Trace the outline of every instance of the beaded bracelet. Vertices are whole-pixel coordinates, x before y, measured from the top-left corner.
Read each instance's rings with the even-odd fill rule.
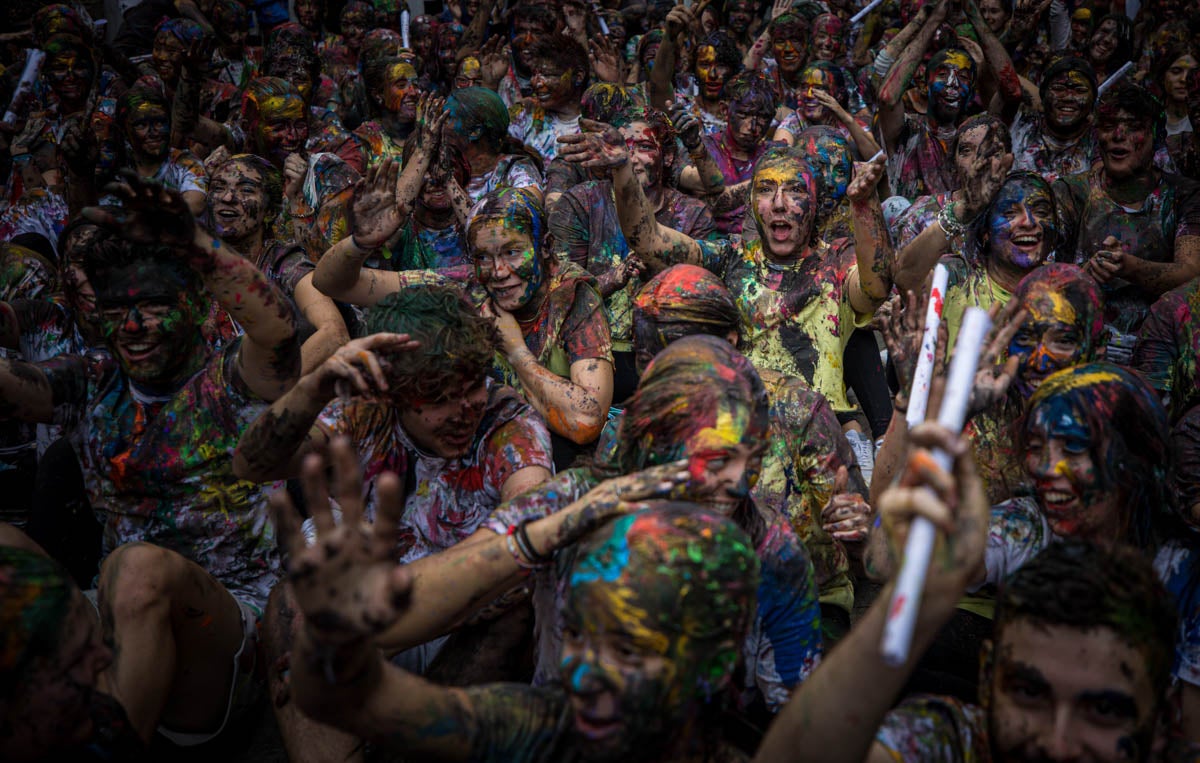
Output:
[[[937,223],[947,238],[952,239],[962,236],[966,231],[966,226],[955,218],[952,209],[953,201],[941,209],[936,219]]]

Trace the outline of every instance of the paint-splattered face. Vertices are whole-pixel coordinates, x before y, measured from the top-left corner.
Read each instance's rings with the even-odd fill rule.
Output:
[[[644,189],[656,188],[662,184],[663,164],[663,150],[649,123],[643,122],[633,122],[620,129],[630,155],[631,165],[634,173]]]
[[[836,62],[842,54],[843,50],[842,36],[843,32],[841,22],[835,17],[831,15],[822,15],[814,21],[810,42],[811,60]]]
[[[752,203],[764,250],[769,256],[785,259],[792,258],[804,251],[811,237],[817,204],[815,180],[807,164],[798,159],[774,161],[758,168],[752,180]]]
[[[387,86],[384,96],[383,106],[389,113],[393,114],[402,122],[415,122],[417,106],[420,95],[417,83],[417,73],[411,64],[401,62],[390,65],[387,72]]]
[[[1096,133],[1102,159],[1107,175],[1113,179],[1124,179],[1146,172],[1151,166],[1151,161],[1154,153],[1153,130],[1149,115],[1135,115],[1120,108],[1110,111],[1102,110],[1097,119]]]
[[[799,71],[805,62],[804,52],[807,48],[809,31],[807,25],[798,22],[781,24],[773,29],[771,35],[773,54],[780,71],[785,74],[791,74]]]
[[[732,73],[728,64],[718,63],[715,48],[709,44],[697,47],[695,63],[695,73],[702,96],[710,101],[718,99],[725,84],[728,80]]]
[[[17,701],[10,704],[10,711],[4,720],[7,728],[17,729],[24,747],[49,753],[73,748],[87,740],[94,730],[94,723],[89,713],[99,673],[112,663],[112,651],[105,645],[92,607],[80,593],[76,591],[63,622],[61,642],[51,656],[37,660],[31,666],[26,679],[18,688]]]
[[[1117,22],[1111,19],[1106,19],[1092,36],[1089,51],[1089,57],[1093,64],[1102,64],[1107,63],[1114,53],[1118,45],[1118,33]]]
[[[737,36],[745,35],[754,19],[756,4],[751,0],[741,0],[727,5],[727,14],[726,25],[733,34]]]
[[[974,92],[975,74],[973,65],[968,56],[960,51],[952,51],[940,59],[933,69],[927,72],[930,107],[933,111],[933,115],[941,124],[952,124],[958,121],[969,105]]]
[[[746,422],[740,421],[726,413],[718,415],[716,426],[702,430],[689,439],[685,451],[688,456],[691,481],[688,485],[686,499],[700,503],[728,517],[748,498],[761,473],[761,466],[765,442],[744,442]]]
[[[752,152],[765,140],[773,119],[774,115],[747,102],[734,101],[728,105],[728,121],[727,132],[730,139],[737,147],[747,152]]]
[[[820,185],[820,208],[827,213],[833,210],[844,198],[853,174],[853,159],[846,144],[829,136],[815,136],[801,134],[796,143],[803,147],[814,170],[819,173]]]
[[[1083,319],[1064,295],[1046,284],[1039,284],[1030,290],[1021,307],[1028,311],[1028,316],[1012,339],[1009,349],[1009,355],[1021,358],[1015,383],[1024,398],[1028,399],[1047,377],[1059,370],[1079,363],[1086,349],[1085,328],[1081,323]]]
[[[89,57],[74,49],[67,48],[48,57],[45,64],[45,69],[51,89],[63,101],[68,104],[76,104],[87,97],[95,72],[94,64]]]
[[[993,32],[998,34],[1003,31],[1011,15],[1002,0],[980,0],[978,7],[984,21]]]
[[[268,194],[264,177],[260,169],[244,161],[239,160],[228,162],[221,166],[211,178],[207,197],[208,215],[216,237],[225,240],[239,240],[264,229],[268,211]]]
[[[447,459],[463,458],[469,454],[485,411],[488,398],[488,390],[484,378],[462,380],[442,397],[431,401],[404,399],[399,406],[402,427],[416,446],[440,458]]]
[[[274,58],[264,72],[265,76],[277,77],[290,83],[305,102],[308,103],[313,90],[314,83],[312,74],[307,67],[303,59],[296,55],[282,55]]]
[[[316,30],[320,28],[321,22],[321,15],[323,11],[321,0],[295,0],[293,8],[298,22],[307,29],[312,30]]]
[[[1005,146],[997,130],[984,123],[966,130],[958,136],[953,157],[956,171],[963,185],[981,180],[976,176],[980,173],[990,173],[992,169],[990,161],[982,162],[984,158],[991,159],[1005,152]]]
[[[815,96],[814,91],[822,91],[833,96],[837,91],[836,82],[832,73],[823,70],[815,67],[808,67],[802,75],[800,83],[796,90],[799,98],[799,110],[805,121],[811,124],[829,124],[833,116],[832,112]]]
[[[1072,18],[1071,25],[1071,34],[1072,46],[1078,49],[1082,49],[1086,45],[1090,38],[1091,34],[1091,26],[1090,17],[1086,18]]]
[[[532,69],[534,62],[532,58],[532,46],[535,41],[551,34],[554,30],[547,28],[539,19],[524,17],[514,20],[511,43],[511,47],[515,60],[527,70]]]
[[[366,34],[373,28],[374,20],[368,10],[355,9],[343,13],[341,19],[342,37],[348,49],[353,52],[357,53],[365,39]]]
[[[267,98],[260,105],[259,119],[255,125],[256,139],[259,149],[257,153],[271,160],[279,166],[287,156],[294,153],[303,154],[309,133],[308,123],[303,100],[297,95],[286,95]]]
[[[1056,240],[1053,199],[1047,186],[1025,178],[1015,178],[1004,183],[993,203],[988,221],[989,257],[1011,268],[1027,271],[1037,267],[1045,262]]]
[[[110,271],[104,284],[96,286],[101,335],[124,371],[132,380],[153,385],[166,385],[176,382],[181,372],[194,361],[193,355],[203,314],[194,294],[189,293],[173,271],[157,263],[141,261]]]
[[[458,43],[462,36],[462,29],[460,25],[450,24],[441,28],[438,34],[439,44],[437,53],[440,65],[443,71],[452,71],[455,65]]]
[[[162,30],[157,33],[152,47],[152,58],[155,69],[164,83],[171,85],[175,82],[180,74],[183,61],[186,50],[184,43],[168,31]]]
[[[582,76],[557,61],[546,59],[538,59],[533,62],[530,80],[533,96],[544,109],[560,109],[572,103],[578,103],[577,84],[581,84]]]
[[[1081,127],[1091,116],[1095,100],[1095,89],[1087,78],[1080,72],[1071,70],[1057,75],[1046,88],[1045,113],[1046,122],[1051,128],[1064,133],[1072,132]]]
[[[1188,98],[1188,81],[1191,73],[1197,69],[1198,65],[1196,58],[1190,55],[1185,55],[1173,61],[1164,74],[1163,83],[1164,93],[1167,99],[1176,103],[1186,103]]]
[[[1029,412],[1026,427],[1027,450],[1025,458],[1026,470],[1033,482],[1037,500],[1049,525],[1055,534],[1101,541],[1116,540],[1120,530],[1120,497],[1103,474],[1104,465],[1096,460],[1106,458],[1110,449],[1108,433],[1091,431],[1082,413],[1071,402],[1069,396],[1054,394],[1041,401]]]
[[[1155,720],[1156,697],[1145,656],[1106,627],[1083,630],[1058,625],[1046,626],[1024,618],[1004,625],[996,647],[988,703],[988,726],[993,760],[999,763],[1022,761],[1077,760],[1104,762],[1149,760]]]
[[[474,222],[470,229],[470,253],[474,263],[477,278],[497,305],[504,310],[515,313],[533,302],[545,283],[544,264],[529,234],[506,224],[502,218],[488,218]]]
[[[169,118],[165,109],[157,103],[144,102],[138,104],[130,111],[126,123],[126,137],[137,159],[160,160],[166,158],[170,148],[169,140],[170,128]]]
[[[472,56],[467,56],[460,62],[454,82],[454,89],[459,89],[480,86],[482,79],[481,67],[478,59]]]

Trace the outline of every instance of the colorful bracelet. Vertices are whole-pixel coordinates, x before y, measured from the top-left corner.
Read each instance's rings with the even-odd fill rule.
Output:
[[[527,519],[516,525],[516,537],[518,545],[534,565],[544,567],[553,561],[553,556],[542,554],[537,551],[528,535],[526,527],[533,520]]]
[[[516,544],[515,537],[516,526],[510,525],[506,534],[505,539],[506,547],[520,569],[526,572],[536,568],[523,557]]]
[[[941,209],[936,219],[939,226],[948,239],[954,239],[963,235],[966,231],[966,225],[956,219],[952,210],[952,206],[954,202],[950,202]]]

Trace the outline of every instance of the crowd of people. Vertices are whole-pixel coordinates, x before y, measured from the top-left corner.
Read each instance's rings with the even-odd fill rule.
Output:
[[[119,3],[5,3],[0,59],[0,760],[543,761],[1200,761],[1200,3],[1183,0],[453,0],[410,9],[396,0],[123,0]],[[902,567],[927,562],[906,656],[880,651]],[[906,558],[916,521],[935,527],[931,558]],[[933,423],[947,398],[967,400],[962,432]],[[946,369],[968,353],[979,369],[965,384]],[[942,315],[932,356],[922,344],[930,312]],[[970,327],[979,307],[992,319],[981,345]],[[932,363],[932,385],[915,378],[920,358]]]

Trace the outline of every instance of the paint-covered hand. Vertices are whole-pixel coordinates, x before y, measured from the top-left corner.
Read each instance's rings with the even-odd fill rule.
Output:
[[[354,190],[353,200],[349,211],[350,225],[355,245],[368,250],[383,246],[395,233],[403,222],[396,199],[397,184],[400,172],[399,163],[388,157],[375,166],[368,169],[366,177],[360,180]]]
[[[335,646],[349,644],[378,634],[394,623],[407,607],[411,580],[406,568],[397,565],[392,557],[403,504],[402,486],[395,474],[385,473],[376,480],[377,509],[373,529],[363,525],[362,471],[349,440],[341,436],[330,447],[336,499],[342,511],[342,523],[336,524],[331,512],[324,459],[314,453],[305,460],[301,476],[304,492],[318,534],[314,545],[307,546],[298,515],[286,491],[279,490],[269,500],[281,538],[288,553],[287,578],[311,639],[320,644]]]
[[[303,183],[308,171],[308,162],[305,157],[297,153],[292,153],[285,158],[283,170],[284,180],[284,196],[290,203],[298,203],[302,197]]]
[[[338,396],[348,398],[354,395],[372,397],[390,390],[386,372],[390,369],[388,358],[420,348],[419,341],[411,339],[407,334],[378,333],[353,340],[342,346],[307,377],[302,380],[304,387],[321,403]]]
[[[625,140],[617,129],[604,123],[580,118],[581,133],[560,136],[557,141],[560,145],[559,155],[568,161],[579,164],[586,169],[611,170],[624,166],[629,162],[629,154]]]
[[[683,4],[677,4],[669,11],[665,19],[665,37],[675,41],[682,35],[687,33],[692,27],[697,17],[690,8]]]
[[[499,334],[501,348],[507,357],[526,347],[520,326],[513,314],[501,308],[493,300],[487,299],[480,306],[480,314],[484,317],[492,320]]]
[[[774,0],[771,12],[771,19],[774,20],[787,11],[791,10],[793,4],[793,0]]]
[[[952,612],[966,587],[977,582],[982,576],[987,536],[989,508],[968,442],[932,422],[926,422],[914,428],[909,437],[914,446],[898,485],[888,488],[878,499],[881,522],[892,556],[900,562],[913,518],[922,517],[932,522],[937,530],[937,539],[926,577],[918,624],[936,625]],[[943,450],[953,458],[953,474],[942,470],[930,455],[933,449]]]
[[[158,244],[181,249],[191,247],[194,241],[196,227],[194,218],[180,192],[166,187],[156,180],[140,177],[133,170],[121,170],[119,181],[109,184],[104,190],[122,201],[119,209],[108,211],[99,207],[88,207],[83,210],[84,216],[93,223],[138,244]]]
[[[1130,256],[1121,247],[1120,241],[1115,237],[1110,235],[1103,240],[1102,246],[1084,266],[1084,270],[1100,283],[1103,284],[1120,275],[1125,267],[1125,258]]]
[[[438,151],[443,127],[449,115],[445,99],[425,93],[421,95],[418,104],[416,116],[416,129],[414,149],[414,155],[433,157]]]
[[[830,93],[820,88],[813,88],[812,93],[813,97],[824,106],[829,109],[840,122],[847,125],[853,118]]]
[[[617,288],[623,287],[633,278],[641,276],[646,271],[646,266],[639,256],[631,253],[613,269],[613,280]]]
[[[497,35],[486,41],[476,55],[480,63],[481,85],[494,90],[508,72],[510,64],[510,52],[509,47],[502,36]]]
[[[680,140],[689,153],[695,152],[702,145],[702,126],[699,120],[685,103],[676,103],[671,107],[669,116]]]
[[[958,206],[954,211],[956,219],[964,223],[968,223],[973,220],[988,206],[999,191],[1014,161],[1014,156],[999,145],[999,141],[993,141],[994,145],[987,149],[981,148],[976,158],[972,161],[968,176],[963,181],[963,201],[957,202]]]
[[[855,162],[853,168],[853,176],[846,192],[847,197],[853,204],[865,204],[875,197],[875,188],[884,175],[885,167],[885,158],[881,158],[871,162]]]
[[[183,58],[183,74],[190,81],[197,82],[208,77],[213,67],[213,62],[216,39],[214,35],[204,35],[190,42],[186,47]]]
[[[846,493],[849,482],[849,473],[846,466],[840,466],[836,475],[831,497],[821,514],[822,528],[836,540],[843,542],[859,542],[867,539],[873,516],[872,508],[859,493]]]
[[[624,61],[612,40],[601,34],[597,34],[588,41],[589,57],[593,74],[599,82],[620,83],[625,80]]]
[[[1027,310],[1021,309],[1016,300],[1012,300],[1001,310],[997,304],[990,311],[993,324],[979,362],[968,406],[968,415],[972,416],[987,410],[999,403],[1006,394],[1018,372],[1020,357],[1013,355],[1006,357],[1012,339],[1028,316]]]
[[[580,539],[615,517],[640,510],[646,500],[681,498],[691,478],[686,460],[648,468],[638,472],[606,480],[556,514],[561,523],[553,537],[554,551]]]
[[[894,295],[876,311],[871,327],[882,334],[889,358],[896,370],[900,392],[898,396],[907,397],[911,387],[923,334],[923,320],[927,298],[921,298],[909,290],[904,296]]]

